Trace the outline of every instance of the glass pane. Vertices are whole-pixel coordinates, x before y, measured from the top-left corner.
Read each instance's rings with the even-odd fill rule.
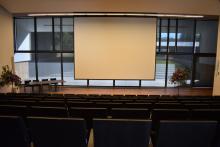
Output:
[[[38,53],[38,78],[39,80],[43,79],[56,78],[58,80],[62,79],[61,78],[61,54],[59,53]]]
[[[62,35],[63,39],[63,49],[64,51],[68,51],[73,50],[73,18],[63,18],[62,21],[62,25],[63,37]]]
[[[198,59],[197,57],[196,64],[196,68],[195,79],[194,83],[195,81],[195,86],[212,86],[213,84],[214,77],[215,63],[215,57],[199,57]]]
[[[113,86],[113,80],[89,80],[89,86]]]
[[[52,18],[38,18],[37,21],[37,49],[41,51],[46,51],[51,50],[49,51],[53,50],[52,39]]]
[[[63,77],[64,81],[67,81],[63,84],[66,85],[71,85],[86,86],[87,84],[87,80],[75,80],[74,77],[74,57],[73,53],[64,53],[63,56]]]
[[[170,20],[170,26],[169,30],[170,28],[169,33],[169,52],[176,52],[176,47],[175,49],[176,41],[176,20]]]
[[[30,53],[15,53],[14,56],[15,69],[15,73],[20,77],[21,77],[22,80],[35,80],[36,78],[35,62],[35,58],[34,54]]]
[[[217,43],[218,26],[218,22],[216,21],[197,21],[196,32],[196,42],[195,46],[196,48],[195,52],[198,53],[216,53]]]
[[[139,86],[139,80],[115,80],[115,86]]]
[[[61,31],[60,22],[60,18],[54,18],[54,38],[55,50],[61,50],[61,42],[60,44],[61,40]]]
[[[165,85],[165,81],[166,65],[166,55],[157,55],[156,60],[156,75],[155,80],[142,80],[141,85],[142,87],[147,86],[160,87],[164,87]]]
[[[15,32],[16,30],[15,34],[16,38],[16,50],[19,51],[30,51],[34,50],[34,39],[35,41],[34,36],[34,19],[16,19],[15,26],[16,24],[15,28],[16,26]]]
[[[193,35],[194,29],[194,20],[179,20],[178,23],[178,28],[177,45],[177,52],[191,53],[193,52],[194,34]]]
[[[166,19],[162,19],[161,22],[161,35],[160,33],[161,37],[161,47],[160,52],[167,52],[167,46],[168,32],[168,20]]]
[[[177,86],[173,84],[170,81],[170,79],[173,74],[177,68],[186,69],[190,71],[189,79],[185,82],[188,84],[192,83],[191,82],[191,78],[192,66],[192,56],[190,55],[169,55],[168,68],[167,82],[167,86],[170,87]]]

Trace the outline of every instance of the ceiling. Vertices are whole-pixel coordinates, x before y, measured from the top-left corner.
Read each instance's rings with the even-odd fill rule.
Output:
[[[0,4],[4,7],[10,12],[14,14],[21,13],[31,13],[54,12],[138,12],[159,13],[169,13],[192,14],[215,15],[220,15],[220,4],[219,0],[0,0]]]

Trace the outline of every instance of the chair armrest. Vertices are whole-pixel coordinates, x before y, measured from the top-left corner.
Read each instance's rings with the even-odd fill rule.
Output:
[[[92,128],[89,135],[88,146],[89,147],[94,147],[94,133]]]

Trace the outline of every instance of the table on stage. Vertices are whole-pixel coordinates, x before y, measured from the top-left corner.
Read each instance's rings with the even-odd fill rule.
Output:
[[[57,91],[57,86],[60,82],[62,84],[66,81],[62,80],[51,80],[47,81],[33,81],[28,84],[31,85],[33,87],[36,86],[39,86],[39,92],[40,94],[43,90],[43,86],[49,86],[47,85],[51,86],[54,85],[55,87],[55,91]],[[33,88],[32,89],[32,93],[33,92]]]

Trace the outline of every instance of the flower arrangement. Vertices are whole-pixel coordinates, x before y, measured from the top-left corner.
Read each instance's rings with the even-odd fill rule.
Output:
[[[173,74],[170,79],[170,82],[173,84],[178,84],[178,86],[180,86],[186,84],[186,81],[189,77],[189,72],[190,74],[189,70],[185,69],[181,69],[180,68],[176,69],[176,70]]]
[[[13,86],[19,87],[21,84],[21,78],[12,72],[12,70],[10,70],[8,65],[2,67],[2,72],[0,76],[0,87],[2,87],[6,85],[11,85],[13,90]]]

